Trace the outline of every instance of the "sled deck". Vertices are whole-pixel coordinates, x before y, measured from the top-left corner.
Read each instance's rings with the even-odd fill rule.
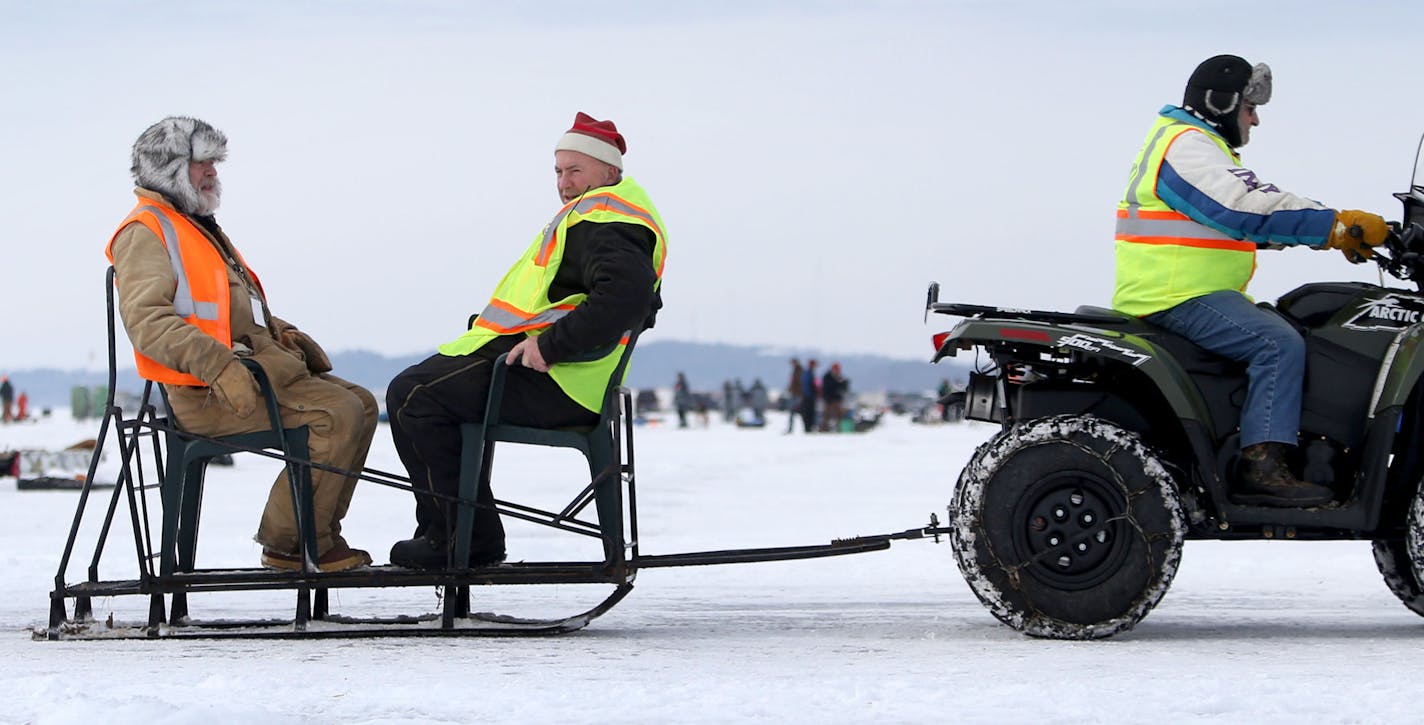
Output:
[[[67,585],[51,593],[51,626],[34,629],[32,638],[55,640],[120,639],[315,638],[412,636],[510,636],[563,634],[577,631],[618,604],[632,589],[637,569],[798,560],[888,550],[893,540],[935,538],[950,531],[933,516],[928,526],[895,533],[837,539],[828,544],[727,550],[634,556],[625,566],[609,569],[603,562],[519,563],[469,569],[427,571],[391,566],[372,566],[352,571],[308,574],[257,569],[212,569],[117,581],[90,581]],[[527,618],[468,610],[468,586],[555,584],[613,584],[613,592],[589,610],[562,618]],[[327,613],[327,595],[330,589],[439,586],[457,600],[444,614],[383,617],[359,617]],[[292,619],[200,619],[186,616],[186,596],[208,591],[298,590],[297,612]],[[91,600],[126,595],[151,596],[150,622],[134,623],[93,619]],[[165,618],[164,595],[175,597],[172,618]],[[75,600],[75,617],[66,618],[66,599]]]
[[[311,639],[389,637],[507,637],[567,634],[581,629],[616,605],[633,588],[630,582],[618,585],[609,596],[587,611],[561,618],[526,618],[487,612],[470,612],[447,623],[441,614],[382,617],[363,617],[335,614],[290,619],[210,619],[184,618],[173,623],[156,624],[91,619],[67,620],[57,626],[33,629],[32,638],[38,640],[191,639]],[[396,567],[372,567],[400,572],[424,574],[426,579],[461,579],[460,572],[414,572]],[[132,592],[116,582],[103,587],[86,587],[92,597]],[[469,570],[462,573],[482,576],[479,570]],[[210,572],[219,577],[237,572]],[[324,607],[324,598],[319,598],[318,607]],[[522,567],[512,566],[497,569],[517,569]]]

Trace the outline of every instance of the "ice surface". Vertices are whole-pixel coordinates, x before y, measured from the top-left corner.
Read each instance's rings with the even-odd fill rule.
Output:
[[[0,569],[10,578],[0,608],[0,717],[0,722],[198,724],[232,723],[679,722],[1078,722],[1217,721],[1399,722],[1417,719],[1414,693],[1424,667],[1413,663],[1424,636],[1422,623],[1385,589],[1365,542],[1187,542],[1179,575],[1161,603],[1134,631],[1100,643],[1029,640],[995,621],[962,582],[947,544],[899,541],[888,551],[819,560],[642,571],[625,602],[581,632],[560,637],[293,641],[32,641],[29,629],[46,623],[48,598],[77,493],[15,491],[13,477],[0,481]],[[994,428],[974,423],[921,427],[893,417],[866,435],[785,436],[780,414],[765,429],[640,427],[636,437],[643,554],[829,542],[833,538],[917,528],[946,506],[961,465]],[[260,550],[250,539],[275,465],[240,455],[237,467],[209,469],[199,566],[255,565]],[[509,446],[500,451],[495,493],[536,504],[561,505],[580,485],[582,462],[572,453]],[[414,524],[408,494],[368,486],[358,490],[344,529],[348,539],[384,561],[391,542],[409,535]],[[552,586],[474,590],[474,608],[530,616],[579,612],[607,593],[606,587]],[[410,614],[437,611],[434,589],[333,591],[336,612]],[[62,411],[49,421],[0,427],[0,449],[62,447],[97,434],[97,424],[68,421]],[[229,593],[193,597],[192,608],[200,616],[288,616],[288,593]],[[510,555],[516,559],[589,555],[590,541],[510,523]],[[117,531],[100,573],[108,578],[133,570],[133,546],[126,526]],[[145,603],[139,598],[95,600],[95,617],[143,618]],[[378,433],[370,465],[400,470],[385,428]]]

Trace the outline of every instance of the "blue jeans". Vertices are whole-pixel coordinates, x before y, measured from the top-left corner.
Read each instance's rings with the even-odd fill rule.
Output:
[[[1247,363],[1248,386],[1240,424],[1240,439],[1242,448],[1264,442],[1279,442],[1293,446],[1297,444],[1306,355],[1304,340],[1290,324],[1274,312],[1258,307],[1236,290],[1223,290],[1185,301],[1167,310],[1145,316],[1147,321],[1187,338],[1204,349],[1234,360]]]

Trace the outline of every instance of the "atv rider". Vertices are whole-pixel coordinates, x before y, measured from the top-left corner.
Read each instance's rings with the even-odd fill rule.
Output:
[[[1244,469],[1232,497],[1240,504],[1278,506],[1316,506],[1333,499],[1330,488],[1296,479],[1287,465],[1287,455],[1297,443],[1306,356],[1304,341],[1298,332],[1273,310],[1256,306],[1244,291],[1255,270],[1258,244],[1340,249],[1350,262],[1362,262],[1386,239],[1388,228],[1383,218],[1363,211],[1331,209],[1260,180],[1254,172],[1241,166],[1237,149],[1248,143],[1251,128],[1260,124],[1257,109],[1271,98],[1271,69],[1232,55],[1218,55],[1201,63],[1188,80],[1182,106],[1163,107],[1133,165],[1125,195],[1118,205],[1115,237],[1116,277],[1113,307],[1171,331],[1216,354],[1247,364],[1247,392],[1239,427]]]

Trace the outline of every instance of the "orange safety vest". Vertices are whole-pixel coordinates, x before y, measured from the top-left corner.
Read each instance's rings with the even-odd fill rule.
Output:
[[[166,246],[174,276],[174,313],[231,349],[232,345],[228,267],[214,242],[186,216],[164,201],[142,196],[133,211],[119,226],[105,248],[107,259],[113,264],[113,244],[119,233],[130,224],[137,223],[147,227]],[[169,368],[134,349],[137,371],[144,379],[166,384],[193,386],[207,386],[204,382],[190,374]],[[240,264],[247,268],[245,260],[234,250]],[[116,278],[116,286],[123,282]]]

